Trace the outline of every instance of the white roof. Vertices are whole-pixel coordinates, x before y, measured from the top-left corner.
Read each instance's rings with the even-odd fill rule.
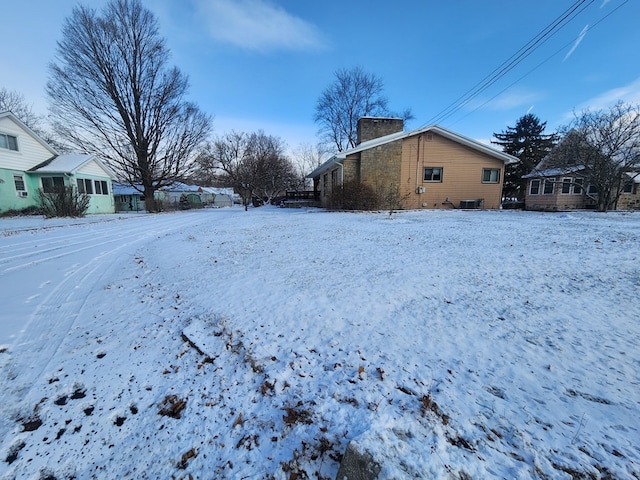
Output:
[[[431,125],[407,132],[399,132],[380,137],[361,143],[353,149],[346,150],[338,153],[317,168],[306,177],[311,178],[316,177],[334,165],[341,162],[349,155],[353,154],[395,141],[428,132],[432,132],[473,149],[489,155],[502,161],[506,164],[516,163],[519,159],[476,141],[436,125]]]
[[[551,177],[567,174],[574,173],[585,169],[585,166],[581,165],[570,165],[572,166],[550,168],[542,170],[535,170],[528,174],[522,176],[522,178]]]
[[[640,172],[627,172],[626,175],[635,183],[640,184]]]
[[[113,179],[116,178],[114,173],[94,155],[88,154],[76,154],[64,154],[56,157],[33,168],[32,170],[41,173],[67,173],[72,174],[76,172],[89,162],[93,161],[100,166],[107,176]]]

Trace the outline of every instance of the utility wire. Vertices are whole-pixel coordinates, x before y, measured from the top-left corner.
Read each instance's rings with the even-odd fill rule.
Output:
[[[496,94],[454,122],[453,125],[475,112],[489,103],[510,88],[532,73],[544,64],[560,53],[566,48],[571,45],[574,44],[579,37],[579,34],[576,38],[564,45],[559,49],[526,73],[507,86]],[[594,29],[598,25],[628,2],[630,0],[623,0],[623,2],[592,25],[588,27],[585,33]]]
[[[444,121],[492,85],[531,54],[568,23],[580,14],[596,0],[578,0],[515,53],[473,87],[457,99],[445,109],[431,119],[427,124],[431,124]]]

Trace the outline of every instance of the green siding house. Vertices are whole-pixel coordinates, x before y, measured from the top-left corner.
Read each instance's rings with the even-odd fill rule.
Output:
[[[60,186],[73,186],[79,192],[88,194],[90,198],[88,213],[115,213],[112,185],[115,176],[111,170],[93,154],[59,154],[40,137],[10,112],[0,112],[0,213],[12,210],[20,210],[38,205],[38,190],[49,191]]]

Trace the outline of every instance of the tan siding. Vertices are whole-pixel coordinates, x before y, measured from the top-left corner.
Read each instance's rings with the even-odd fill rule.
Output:
[[[571,193],[567,194],[562,194],[562,180],[566,176],[558,176],[554,188],[554,193],[550,194],[546,194],[542,193],[544,188],[544,178],[539,178],[540,182],[540,193],[533,195],[529,193],[531,190],[531,179],[527,183],[527,188],[525,198],[525,207],[529,210],[540,210],[551,211],[566,210],[581,209],[585,208],[585,198],[584,194],[575,194]]]
[[[471,149],[438,135],[429,132],[423,135],[406,138],[403,142],[402,155],[402,189],[401,194],[407,198],[406,203],[407,208],[458,208],[462,200],[483,200],[483,208],[496,209],[500,207],[504,166],[502,161]],[[423,182],[423,171],[425,167],[443,167],[443,182]],[[500,179],[499,183],[482,183],[482,177],[484,168],[500,169]],[[421,194],[416,193],[416,187],[424,187],[425,192]]]

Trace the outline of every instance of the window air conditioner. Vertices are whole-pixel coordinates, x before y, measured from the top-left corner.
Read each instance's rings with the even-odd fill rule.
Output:
[[[26,197],[28,196],[28,192],[26,191],[19,191],[18,194],[19,197]]]

